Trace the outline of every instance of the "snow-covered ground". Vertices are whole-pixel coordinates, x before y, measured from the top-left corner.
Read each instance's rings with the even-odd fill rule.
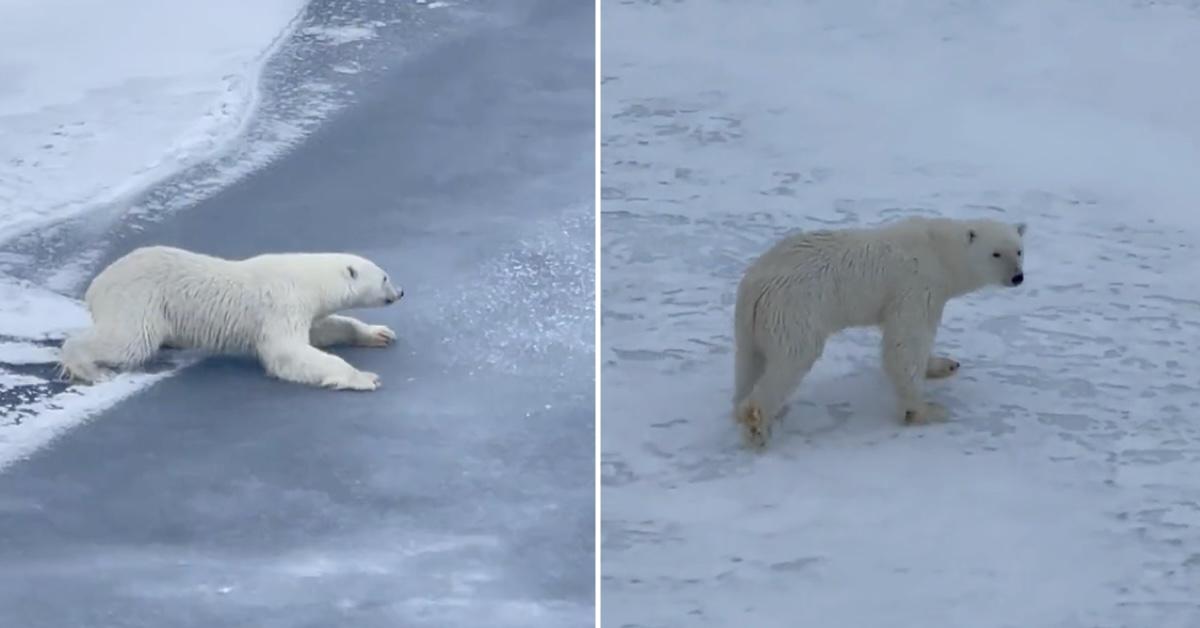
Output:
[[[0,92],[0,207],[0,240],[125,196],[214,153],[240,132],[252,113],[259,71],[272,47],[289,32],[289,25],[299,17],[306,0],[163,2],[156,0],[11,0],[0,7],[0,48],[4,62],[0,70],[6,89]]]
[[[602,408],[603,623],[607,626],[882,626],[1063,627],[1200,625],[1200,314],[1200,84],[1193,79],[1200,54],[1200,8],[1189,2],[1024,0],[912,3],[687,0],[682,2],[610,2],[603,4]],[[1026,285],[967,297],[948,306],[937,349],[964,362],[957,377],[928,385],[929,396],[950,408],[952,423],[918,428],[901,428],[877,356],[877,333],[863,329],[836,338],[798,391],[766,454],[742,450],[730,414],[733,291],[745,265],[792,228],[871,224],[910,214],[989,217],[1028,222]]]

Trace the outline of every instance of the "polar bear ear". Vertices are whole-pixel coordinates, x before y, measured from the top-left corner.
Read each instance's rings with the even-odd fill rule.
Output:
[[[347,271],[349,276],[352,280],[357,278],[358,274],[356,270],[353,266],[347,266]]]
[[[968,231],[968,241],[969,243],[973,243],[976,238],[976,233],[974,229],[972,229]]]
[[[1019,236],[1024,237],[1026,230],[1026,224],[1022,222],[1015,225],[1015,228]]]

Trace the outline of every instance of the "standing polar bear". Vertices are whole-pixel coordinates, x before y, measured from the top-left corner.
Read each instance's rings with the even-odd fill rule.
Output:
[[[371,325],[334,312],[352,308],[386,306],[399,300],[404,292],[393,286],[385,272],[369,260],[350,254],[267,254],[243,260],[228,260],[164,246],[139,248],[112,263],[93,280],[84,297],[94,324],[63,343],[60,360],[63,373],[74,379],[93,382],[103,378],[108,368],[127,369],[141,365],[162,347],[205,350],[213,353],[257,355],[269,374],[283,380],[336,389],[375,390],[379,385],[378,375],[357,370],[341,358],[316,348],[337,344],[387,346],[397,337],[387,326]]]
[[[946,419],[945,409],[923,400],[921,379],[946,377],[958,370],[959,362],[930,354],[946,301],[990,285],[1017,286],[1023,282],[1023,224],[1012,225],[990,220],[909,218],[876,228],[816,231],[791,235],[775,245],[749,267],[738,288],[735,315],[735,416],[749,445],[764,447],[773,421],[787,398],[821,355],[828,336],[850,327],[879,326],[883,332],[882,361],[902,408],[905,423],[916,424]]]

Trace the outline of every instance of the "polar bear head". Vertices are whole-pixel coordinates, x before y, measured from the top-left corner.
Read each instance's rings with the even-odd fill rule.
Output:
[[[1025,224],[1011,224],[989,220],[977,220],[966,223],[966,234],[967,266],[976,286],[997,285],[1011,287],[1021,285],[1024,279],[1023,266],[1023,238],[1025,231]]]
[[[342,255],[340,260],[341,264],[340,272],[345,283],[345,308],[377,307],[389,305],[399,300],[404,295],[403,290],[393,285],[387,273],[377,265],[369,260],[355,255]]]

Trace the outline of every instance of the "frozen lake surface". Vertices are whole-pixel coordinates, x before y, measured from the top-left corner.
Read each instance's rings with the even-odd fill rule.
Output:
[[[1200,240],[1200,86],[1189,78],[1200,55],[1200,9],[1185,2],[938,2],[917,6],[877,2],[606,2],[603,13],[602,407],[603,613],[605,626],[925,626],[1024,627],[1193,626],[1200,623],[1200,356],[1200,301],[1194,289]],[[949,304],[936,349],[963,361],[958,376],[928,385],[929,397],[949,407],[952,423],[919,428],[901,428],[878,357],[878,334],[863,329],[836,337],[801,386],[765,455],[743,450],[730,416],[733,300],[743,268],[777,239],[792,229],[871,224],[912,214],[989,217],[1029,223],[1025,286],[973,295]]]

